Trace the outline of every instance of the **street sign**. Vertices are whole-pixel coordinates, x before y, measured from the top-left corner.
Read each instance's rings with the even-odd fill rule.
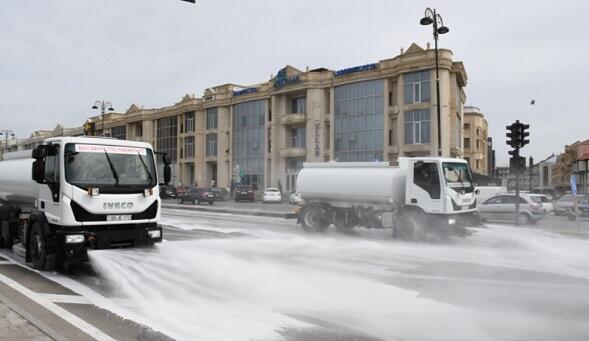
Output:
[[[573,195],[577,195],[577,190],[576,179],[575,175],[571,175],[570,178],[570,182],[571,192]]]

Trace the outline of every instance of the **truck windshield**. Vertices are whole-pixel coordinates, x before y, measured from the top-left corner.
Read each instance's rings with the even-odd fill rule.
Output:
[[[70,143],[64,148],[65,172],[65,178],[68,183],[84,188],[89,186],[128,187],[139,187],[146,188],[155,186],[155,169],[153,153],[150,149],[146,148],[84,144],[76,144]]]
[[[450,162],[443,162],[443,168],[444,176],[447,186],[455,190],[464,190],[469,192],[474,189],[471,173],[469,168],[466,163]]]

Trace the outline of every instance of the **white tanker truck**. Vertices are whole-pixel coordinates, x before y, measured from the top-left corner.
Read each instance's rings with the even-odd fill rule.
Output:
[[[100,249],[130,246],[150,245],[162,241],[162,228],[157,224],[161,215],[156,160],[156,156],[150,145],[146,143],[105,138],[79,137],[57,137],[45,140],[41,145],[32,150],[5,154],[5,160],[0,162],[0,247],[13,249],[16,253],[21,255],[37,269],[49,270],[58,264],[68,265],[88,260],[87,248]],[[164,154],[164,182],[170,182],[169,158]]]
[[[329,162],[321,163],[305,162],[297,178],[297,191],[300,195],[303,203],[296,213],[287,218],[296,218],[305,230],[311,232],[324,232],[332,223],[337,229],[345,231],[358,226],[373,228],[393,228],[393,236],[397,238],[419,240],[428,239],[429,235],[447,236],[453,233],[460,235],[469,235],[464,226],[477,223],[477,206],[474,186],[470,169],[466,161],[460,159],[429,157],[417,157],[415,158],[399,158],[399,162]]]

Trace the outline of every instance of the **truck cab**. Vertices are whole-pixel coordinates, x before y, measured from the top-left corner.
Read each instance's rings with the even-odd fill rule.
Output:
[[[151,146],[147,143],[106,138],[82,137],[58,137],[48,139],[32,151],[31,158],[4,161],[0,166],[0,182],[7,177],[13,177],[14,187],[4,194],[3,204],[11,207],[19,213],[19,232],[9,231],[10,241],[20,245],[25,252],[26,259],[39,269],[49,269],[56,263],[75,263],[87,260],[87,248],[101,249],[120,247],[130,247],[153,244],[162,241],[162,228],[157,224],[161,216],[156,155]],[[164,182],[169,182],[170,175],[169,160],[164,154]],[[20,174],[7,175],[12,168]],[[17,202],[11,199],[16,197],[28,199]]]

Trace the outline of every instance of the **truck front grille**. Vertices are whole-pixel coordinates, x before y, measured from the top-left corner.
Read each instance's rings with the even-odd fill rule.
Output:
[[[101,221],[107,221],[107,214],[97,214],[91,213],[86,210],[74,201],[72,200],[70,204],[72,210],[76,221],[80,222]],[[132,213],[132,220],[139,220],[152,219],[156,217],[158,208],[157,201],[156,199],[147,209],[142,212]]]

